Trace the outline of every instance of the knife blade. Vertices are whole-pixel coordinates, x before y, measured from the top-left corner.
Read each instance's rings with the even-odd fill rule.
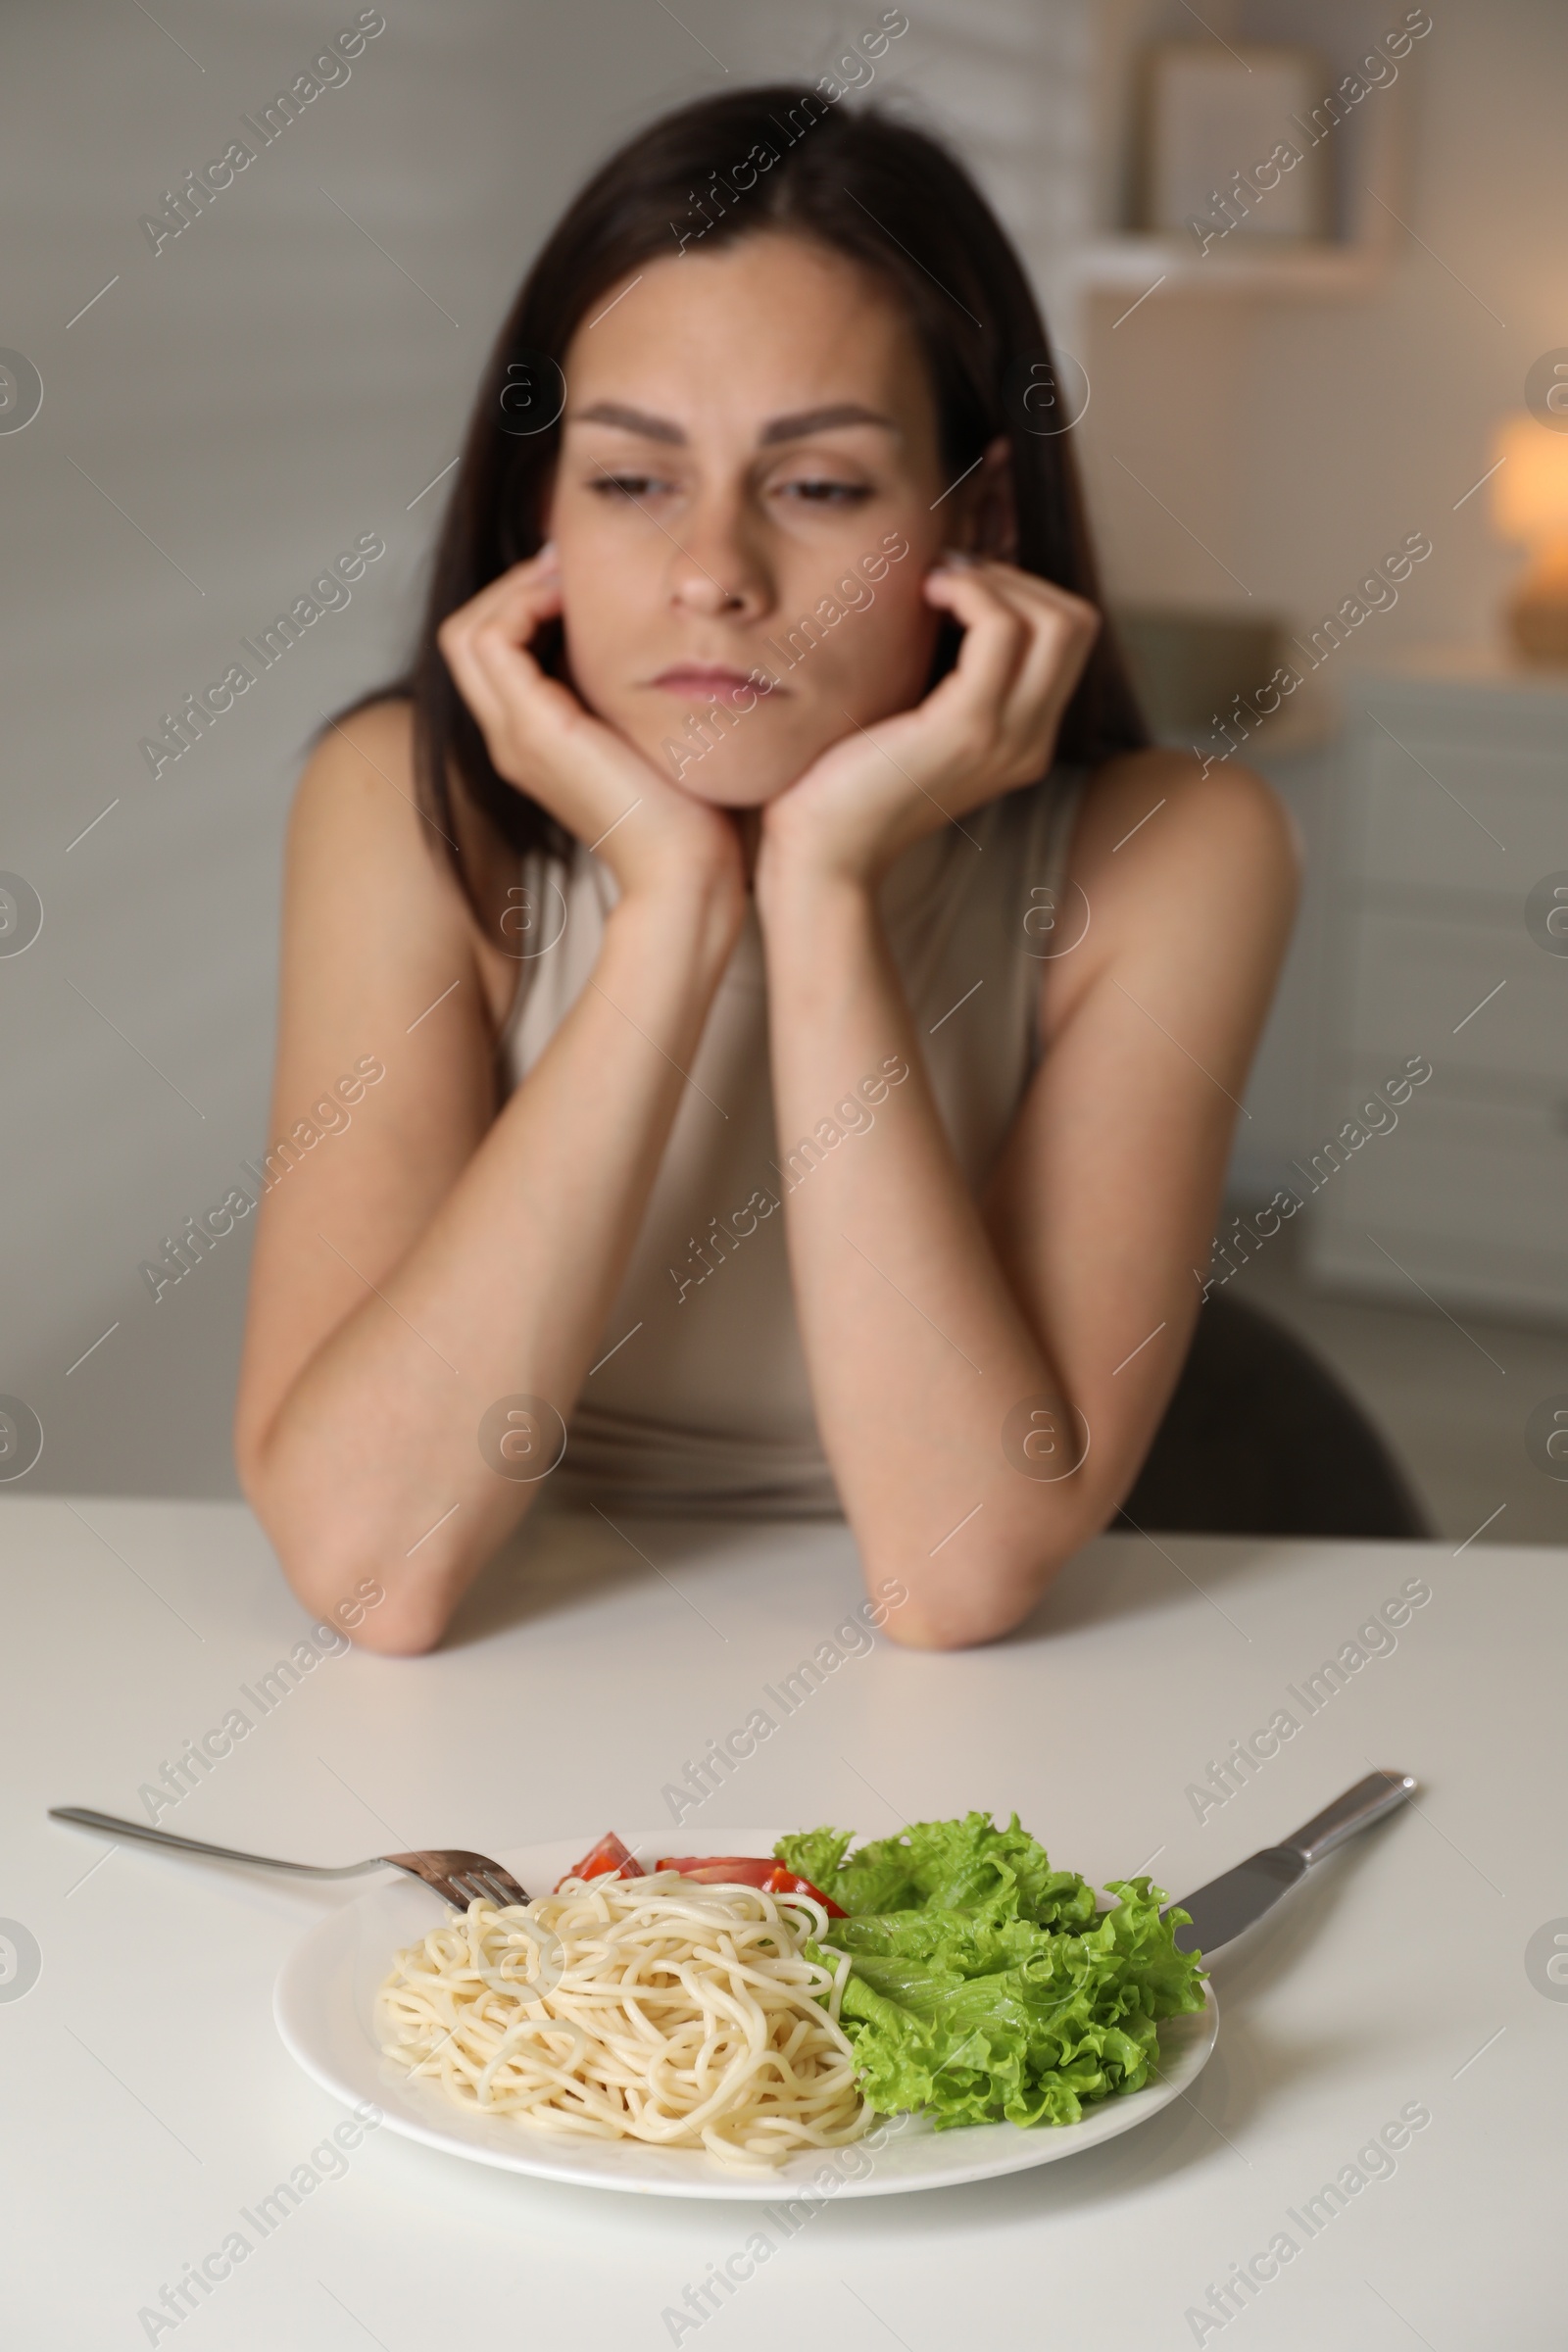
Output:
[[[1315,1863],[1352,1836],[1401,1805],[1419,1785],[1411,1775],[1378,1770],[1352,1787],[1285,1840],[1256,1852],[1172,1906],[1161,1916],[1178,1907],[1190,1913],[1190,1924],[1177,1926],[1173,1937],[1178,1949],[1210,1958],[1263,1917]]]

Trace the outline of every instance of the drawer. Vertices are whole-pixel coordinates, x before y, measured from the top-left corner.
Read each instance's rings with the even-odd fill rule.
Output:
[[[1463,923],[1373,906],[1363,906],[1348,929],[1350,957],[1348,1004],[1341,1034],[1355,1060],[1379,1063],[1378,1076],[1392,1074],[1411,1054],[1425,1054],[1440,1076],[1462,1073],[1472,1084],[1538,1087],[1557,1098],[1568,1092],[1568,959],[1538,947],[1519,919]]]
[[[1561,751],[1506,746],[1486,749],[1403,733],[1397,741],[1368,717],[1350,779],[1348,868],[1363,882],[1478,892],[1514,901],[1520,907],[1534,883],[1547,872],[1568,868],[1568,735]]]
[[[1325,1223],[1309,1231],[1306,1259],[1313,1278],[1331,1289],[1359,1292],[1396,1305],[1420,1308],[1422,1291],[1455,1314],[1464,1332],[1471,1316],[1491,1316],[1558,1327],[1568,1326],[1568,1258],[1541,1259],[1490,1237],[1432,1234],[1416,1228],[1377,1228],[1381,1250],[1364,1229]],[[1492,1378],[1480,1353],[1472,1361],[1481,1380]],[[1498,1362],[1494,1341],[1485,1350]],[[1470,1360],[1457,1334],[1459,1357]],[[1384,1251],[1393,1250],[1397,1266]]]
[[[1568,1131],[1562,1123],[1562,1102],[1544,1097],[1500,1095],[1491,1102],[1444,1098],[1441,1069],[1401,1111],[1399,1127],[1371,1138],[1331,1171],[1324,1153],[1302,1173],[1313,1236],[1312,1260],[1322,1270],[1343,1273],[1354,1265],[1375,1276],[1379,1288],[1409,1288],[1375,1246],[1380,1242],[1439,1298],[1463,1294],[1532,1309],[1557,1301],[1568,1309]]]

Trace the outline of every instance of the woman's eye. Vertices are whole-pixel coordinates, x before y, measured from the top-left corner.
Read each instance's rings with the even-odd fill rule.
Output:
[[[637,502],[644,501],[668,485],[655,477],[634,473],[599,474],[589,484],[590,489],[606,498]]]
[[[832,478],[800,478],[781,485],[784,494],[807,503],[840,506],[858,505],[871,495],[867,487]]]

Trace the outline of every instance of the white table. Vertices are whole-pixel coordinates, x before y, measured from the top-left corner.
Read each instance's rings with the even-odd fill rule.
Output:
[[[1018,1638],[966,1655],[876,1649],[847,1662],[681,1831],[688,1850],[748,1820],[887,1832],[909,1819],[1014,1806],[1058,1859],[1099,1880],[1144,1868],[1179,1893],[1293,1828],[1374,1763],[1419,1776],[1417,1803],[1322,1865],[1250,1950],[1219,1966],[1220,2045],[1191,2099],[1087,2156],[957,2191],[827,2205],[695,2335],[705,2351],[990,2344],[1124,2352],[1189,2344],[1561,2352],[1561,2118],[1568,2099],[1568,1984],[1552,1983],[1539,1931],[1568,1925],[1561,1684],[1568,1603],[1560,1552],[1122,1538],[1092,1545]],[[253,1522],[239,1506],[6,1497],[2,1505],[6,1856],[0,1910],[37,1938],[41,1976],[1,2007],[8,2344],[17,2352],[108,2352],[150,2340],[137,2315],[326,2137],[342,2114],[286,2057],[270,2023],[271,1980],[293,1942],[345,1889],[270,1880],[95,1839],[45,1820],[51,1802],[137,1814],[139,1786],[211,1728],[307,1630]],[[626,1526],[651,1562],[600,1522],[560,1519],[527,1532],[473,1598],[451,1644],[428,1659],[325,1658],[163,1820],[199,1837],[319,1861],[433,1842],[486,1849],[663,1820],[661,1788],[829,1634],[860,1588],[842,1527]],[[379,2130],[163,2342],[186,2352],[416,2352],[453,2341],[624,2352],[674,2340],[662,2314],[755,2229],[757,2209],[568,2191],[447,2158]],[[1433,1597],[1238,1793],[1200,1819],[1188,1790],[1413,1576]],[[1432,2120],[1310,2239],[1289,2219],[1409,2104]],[[1200,2330],[1187,2312],[1283,2230],[1301,2249],[1224,2328]]]

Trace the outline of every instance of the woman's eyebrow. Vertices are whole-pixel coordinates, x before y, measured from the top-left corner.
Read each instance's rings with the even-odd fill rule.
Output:
[[[849,424],[872,424],[896,433],[898,428],[892,418],[857,403],[850,402],[823,406],[813,410],[773,418],[758,436],[761,446],[807,437],[814,433]]]
[[[612,401],[599,401],[568,416],[566,423],[588,421],[608,424],[635,434],[642,438],[682,446],[688,437],[677,423]]]
[[[898,428],[892,418],[855,402],[833,404],[770,419],[758,436],[760,447],[800,439],[838,426],[868,423],[897,433]],[[567,422],[596,422],[614,426],[647,439],[672,445],[685,445],[688,436],[677,422],[609,400],[596,402],[567,418]]]

